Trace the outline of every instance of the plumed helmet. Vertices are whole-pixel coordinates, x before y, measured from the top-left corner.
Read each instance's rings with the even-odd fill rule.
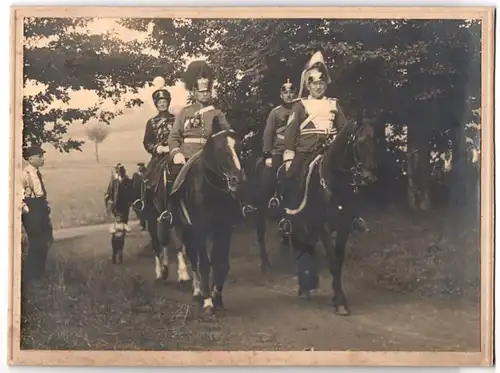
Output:
[[[329,84],[331,83],[331,78],[322,53],[319,51],[314,53],[310,60],[306,64],[302,73],[300,86],[299,93],[300,98],[304,89],[308,82],[322,80]]]
[[[183,76],[185,87],[188,91],[192,91],[196,88],[199,91],[204,91],[211,90],[213,82],[213,75],[212,71],[210,67],[205,61],[201,60],[191,62],[188,66]]]
[[[165,87],[165,80],[162,76],[158,76],[153,79],[153,86],[155,90],[152,95],[152,98],[155,105],[156,105],[159,100],[162,99],[167,99],[170,104],[171,98],[171,96],[169,92]]]

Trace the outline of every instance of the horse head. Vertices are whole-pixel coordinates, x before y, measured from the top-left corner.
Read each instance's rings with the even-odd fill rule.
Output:
[[[372,182],[376,179],[375,172],[377,166],[376,159],[376,148],[374,130],[371,124],[365,120],[361,124],[357,121],[350,121],[343,127],[333,141],[328,144],[323,165],[324,171],[343,172],[341,171],[352,173],[353,184],[358,185],[363,185],[368,181]]]
[[[233,193],[237,191],[240,182],[244,180],[244,175],[239,158],[236,151],[237,138],[235,130],[229,129],[221,129],[219,121],[217,117],[213,119],[212,127],[213,131],[211,136],[208,138],[203,151],[205,165],[220,178],[224,180],[226,184],[226,191]]]

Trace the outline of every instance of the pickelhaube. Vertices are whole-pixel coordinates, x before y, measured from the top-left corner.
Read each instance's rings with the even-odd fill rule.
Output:
[[[286,82],[281,86],[280,91],[282,92],[291,91],[295,90],[295,86],[291,82],[289,78],[288,78]]]

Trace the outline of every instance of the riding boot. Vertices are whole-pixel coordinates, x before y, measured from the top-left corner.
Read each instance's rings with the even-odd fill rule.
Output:
[[[319,286],[319,275],[318,264],[316,258],[311,251],[307,250],[306,251],[300,252],[297,257],[298,284],[299,286],[298,295],[300,296],[305,293],[317,289]]]

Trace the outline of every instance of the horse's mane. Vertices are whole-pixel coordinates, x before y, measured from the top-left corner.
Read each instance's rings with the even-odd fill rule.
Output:
[[[357,122],[353,121],[349,121],[344,127],[342,127],[338,134],[329,146],[325,153],[324,160],[325,165],[327,169],[331,169],[336,161],[342,161],[341,156],[343,151],[344,151],[350,136],[357,128]]]

